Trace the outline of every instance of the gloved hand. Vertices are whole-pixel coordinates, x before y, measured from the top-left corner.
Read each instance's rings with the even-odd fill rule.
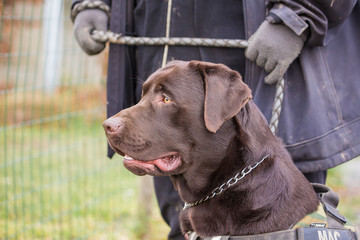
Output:
[[[106,31],[108,30],[108,23],[109,19],[107,15],[104,11],[97,9],[87,9],[78,13],[75,19],[74,24],[74,33],[78,43],[83,50],[89,55],[94,55],[100,53],[105,47],[105,43],[95,42],[91,37],[91,31],[95,29],[97,30]]]
[[[250,60],[255,62],[260,67],[264,68],[269,74],[265,77],[265,81],[267,84],[271,84],[275,83],[282,78],[289,66],[300,53],[304,45],[305,37],[296,35],[292,30],[285,25],[281,24],[274,24],[264,21],[255,33],[250,37],[248,46],[245,52],[245,56]]]

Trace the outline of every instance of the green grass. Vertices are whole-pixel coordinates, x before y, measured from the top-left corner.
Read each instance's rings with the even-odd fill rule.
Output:
[[[105,117],[105,89],[97,84],[86,84],[79,86],[60,87],[51,94],[41,91],[20,92],[10,91],[0,97],[0,119],[0,239],[143,239],[165,239],[169,230],[161,218],[153,195],[150,203],[153,209],[151,214],[142,215],[142,207],[138,205],[140,178],[133,175],[123,167],[121,158],[117,156],[110,160],[106,157],[106,139],[101,124]]]
[[[352,160],[339,166],[329,170],[328,172],[327,185],[330,187],[339,195],[340,201],[338,208],[343,215],[353,224],[359,229],[360,225],[360,168],[360,157]]]
[[[74,119],[60,127],[51,126],[41,127],[25,127],[8,130],[0,140],[0,151],[3,159],[0,165],[0,238],[9,239],[104,239],[139,239],[150,230],[143,231],[141,224],[145,220],[139,215],[140,210],[137,198],[139,194],[139,178],[124,169],[119,155],[112,160],[106,159],[106,140],[102,130],[100,121],[88,123],[79,119]],[[158,232],[150,235],[152,239],[165,239],[168,229],[162,221],[157,210],[154,199],[152,199],[153,211],[149,218],[151,231]]]

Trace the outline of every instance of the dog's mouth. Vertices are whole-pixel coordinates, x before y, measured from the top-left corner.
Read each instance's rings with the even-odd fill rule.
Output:
[[[123,163],[126,168],[133,173],[140,176],[146,174],[154,176],[158,176],[169,175],[177,174],[182,162],[181,161],[181,157],[179,153],[170,153],[162,157],[151,160],[138,160],[131,157],[125,154],[124,155]]]
[[[154,176],[159,176],[172,175],[179,174],[181,170],[182,161],[180,153],[176,152],[171,152],[166,154],[160,155],[161,157],[156,158],[148,160],[138,158],[135,156],[131,156],[124,151],[119,149],[113,141],[108,140],[109,144],[113,150],[123,157],[123,164],[128,170],[137,175],[142,176],[147,174]]]

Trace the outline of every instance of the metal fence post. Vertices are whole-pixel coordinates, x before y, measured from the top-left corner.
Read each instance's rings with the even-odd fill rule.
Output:
[[[45,84],[44,88],[48,91],[53,91],[59,83],[60,75],[59,67],[61,67],[62,58],[62,54],[63,20],[63,0],[46,0],[44,6],[44,18],[43,31],[44,53],[44,78]]]

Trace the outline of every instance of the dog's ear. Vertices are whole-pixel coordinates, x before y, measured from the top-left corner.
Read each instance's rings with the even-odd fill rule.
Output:
[[[238,72],[232,70],[224,65],[195,61],[191,61],[189,66],[199,71],[204,82],[205,93],[204,108],[204,117],[206,128],[211,132],[215,133],[225,121],[235,116],[248,101],[252,98],[251,91],[247,85],[242,81],[241,76]]]

